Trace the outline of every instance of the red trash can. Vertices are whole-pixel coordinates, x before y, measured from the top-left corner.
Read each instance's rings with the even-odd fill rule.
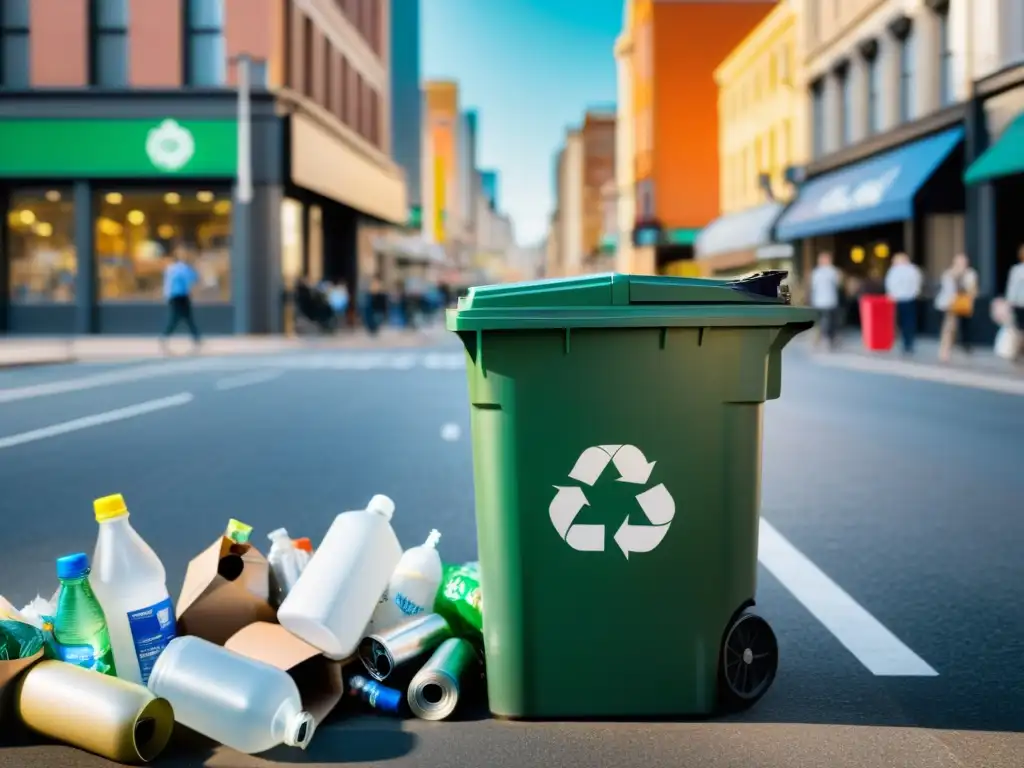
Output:
[[[863,343],[865,348],[872,351],[888,351],[893,348],[895,341],[895,335],[896,315],[894,302],[885,295],[869,295],[860,297],[860,313]]]

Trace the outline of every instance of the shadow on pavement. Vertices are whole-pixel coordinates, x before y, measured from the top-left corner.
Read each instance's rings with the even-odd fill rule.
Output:
[[[415,734],[404,732],[402,719],[370,715],[331,717],[318,728],[308,748],[303,751],[286,747],[279,747],[261,755],[264,759],[283,764],[372,763],[398,759],[410,753],[415,748],[418,738]]]

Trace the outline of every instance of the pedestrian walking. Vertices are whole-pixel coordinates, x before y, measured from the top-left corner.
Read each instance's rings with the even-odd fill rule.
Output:
[[[920,268],[904,253],[898,253],[893,256],[892,264],[885,277],[885,294],[895,303],[897,324],[901,337],[903,351],[907,354],[913,354],[918,322],[918,301],[923,287],[923,276]]]
[[[344,326],[346,314],[350,303],[350,296],[346,283],[339,283],[329,287],[327,293],[328,301],[334,313],[337,325]]]
[[[974,310],[974,304],[978,290],[978,277],[976,271],[971,267],[965,254],[960,253],[955,256],[950,267],[945,270],[941,276],[939,292],[934,305],[944,316],[940,334],[939,357],[940,362],[949,362],[954,345],[958,342],[965,353],[971,353],[971,320]]]
[[[817,264],[810,276],[810,292],[811,306],[818,311],[818,328],[814,343],[816,349],[824,336],[830,349],[834,349],[838,332],[840,297],[843,276],[839,269],[834,266],[831,253],[823,252],[818,255]]]
[[[1005,297],[1011,311],[1011,315],[1015,346],[1013,358],[1016,363],[1024,363],[1024,245],[1021,245],[1018,251],[1018,263],[1011,267],[1008,276]]]
[[[168,321],[160,342],[166,351],[169,338],[175,331],[180,323],[184,322],[193,340],[195,350],[199,348],[201,341],[200,333],[194,318],[191,296],[191,290],[198,280],[198,274],[194,267],[186,261],[179,249],[175,248],[168,258],[169,262],[164,270],[164,293],[168,308]]]

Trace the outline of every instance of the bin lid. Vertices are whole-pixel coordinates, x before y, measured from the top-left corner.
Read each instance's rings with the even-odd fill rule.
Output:
[[[447,314],[447,328],[452,331],[503,330],[542,328],[589,327],[712,326],[779,326],[797,322],[810,322],[816,317],[812,309],[790,306],[788,291],[782,284],[788,272],[774,269],[735,279],[688,278],[610,273],[475,287]]]

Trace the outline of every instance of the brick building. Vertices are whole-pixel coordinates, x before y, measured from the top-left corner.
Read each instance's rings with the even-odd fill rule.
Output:
[[[198,319],[207,332],[276,332],[283,328],[281,292],[299,276],[343,280],[357,290],[357,249],[363,224],[403,223],[408,215],[404,177],[390,157],[389,0],[0,0],[0,196],[7,211],[0,261],[0,331],[36,333],[153,333],[163,319],[162,255],[179,248],[191,257],[202,277],[195,295]],[[239,56],[252,57],[251,161],[238,151]],[[252,202],[238,196],[239,169],[251,166]]]

